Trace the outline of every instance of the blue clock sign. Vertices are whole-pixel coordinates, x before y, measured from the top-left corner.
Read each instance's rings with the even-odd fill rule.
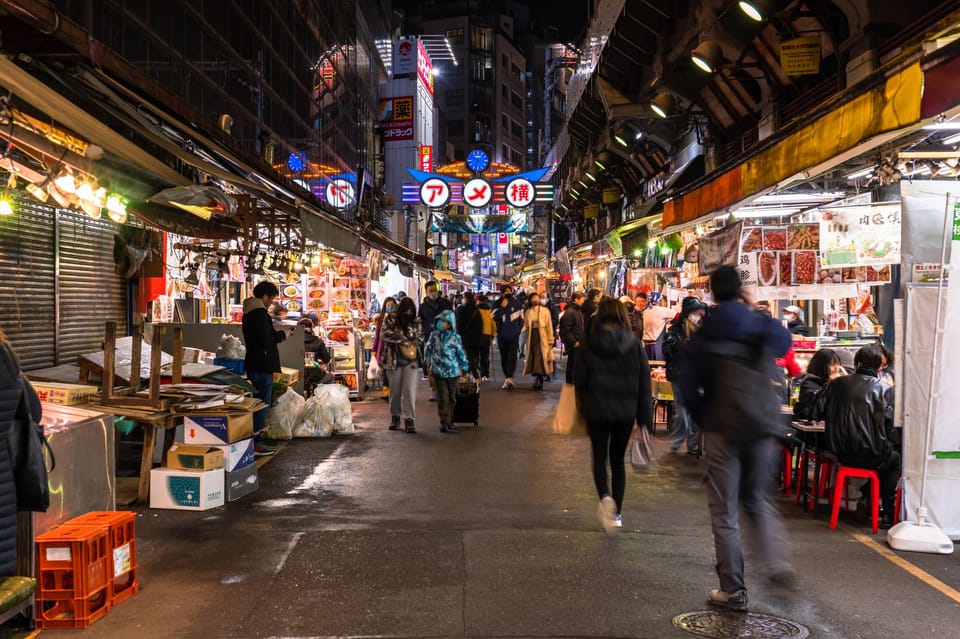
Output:
[[[297,173],[302,172],[306,167],[306,159],[303,154],[295,152],[291,152],[288,157],[287,162],[288,167],[292,172]]]
[[[479,149],[473,149],[468,155],[465,162],[468,168],[475,173],[479,174],[486,170],[490,164],[489,157],[485,152]]]

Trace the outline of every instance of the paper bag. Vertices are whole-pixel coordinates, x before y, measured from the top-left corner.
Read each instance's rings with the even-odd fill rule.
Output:
[[[553,424],[553,429],[554,433],[568,434],[575,431],[580,432],[585,432],[586,428],[585,423],[577,408],[574,385],[570,384],[564,384],[562,388],[555,418]]]

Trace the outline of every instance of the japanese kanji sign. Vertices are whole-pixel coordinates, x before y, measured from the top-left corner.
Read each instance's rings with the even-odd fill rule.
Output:
[[[380,100],[379,116],[385,142],[414,140],[414,97],[395,97]]]
[[[463,189],[463,199],[466,204],[473,208],[482,208],[489,204],[493,196],[493,189],[491,184],[485,180],[480,178],[474,178],[465,183]]]
[[[781,66],[786,76],[794,76],[819,73],[821,57],[821,44],[819,35],[805,36],[782,42],[780,48],[780,56]]]
[[[516,208],[523,208],[533,203],[536,197],[536,190],[534,185],[530,180],[523,178],[516,178],[507,183],[505,191],[505,198],[510,205]]]
[[[419,150],[420,170],[428,173],[433,170],[433,149],[432,145],[420,145]]]
[[[901,263],[901,203],[890,203],[871,206],[856,206],[825,209],[822,214],[820,235],[821,251],[821,266],[827,267],[858,266],[871,266]]]
[[[451,193],[449,185],[443,179],[437,178],[432,178],[424,181],[420,188],[420,198],[422,203],[429,207],[441,207],[449,202]]]
[[[353,184],[344,179],[334,179],[327,184],[325,192],[325,200],[332,206],[336,208],[347,208],[353,204],[356,196]]]
[[[955,205],[953,218],[952,237],[952,241],[960,241],[960,201]]]

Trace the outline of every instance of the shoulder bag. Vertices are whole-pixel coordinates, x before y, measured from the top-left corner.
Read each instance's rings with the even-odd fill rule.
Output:
[[[55,468],[55,458],[42,428],[30,411],[27,387],[29,383],[21,375],[21,387],[19,404],[8,439],[17,497],[17,510],[26,511],[45,512],[49,507],[50,499],[48,473],[44,451],[50,456],[50,472]]]

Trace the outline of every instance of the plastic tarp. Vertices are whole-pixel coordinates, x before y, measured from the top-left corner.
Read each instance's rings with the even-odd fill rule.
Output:
[[[903,496],[907,517],[915,521],[916,508],[920,505],[921,487],[924,458],[936,451],[957,451],[960,447],[960,387],[955,383],[960,377],[960,358],[955,356],[960,350],[960,322],[943,320],[944,330],[933,380],[937,391],[933,404],[934,418],[929,445],[925,440],[931,384],[931,366],[934,358],[938,288],[936,284],[909,284],[907,288],[904,369],[898,372],[898,383],[903,384],[904,420],[903,472],[904,486]],[[931,458],[928,462],[925,502],[929,520],[937,524],[953,541],[960,538],[960,459]],[[960,296],[955,289],[951,297],[945,288],[941,314],[942,318],[956,318],[960,312]],[[955,245],[954,255],[960,253]]]

